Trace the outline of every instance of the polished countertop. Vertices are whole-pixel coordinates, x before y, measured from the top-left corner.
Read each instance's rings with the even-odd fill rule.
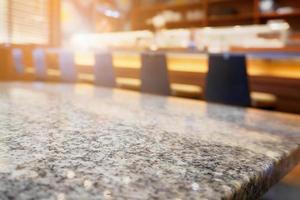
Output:
[[[220,105],[171,97],[164,97],[119,90],[81,85],[31,83],[18,83],[0,83],[0,199],[54,199],[62,200],[101,199],[248,199],[258,198],[298,163],[300,159],[300,116]]]

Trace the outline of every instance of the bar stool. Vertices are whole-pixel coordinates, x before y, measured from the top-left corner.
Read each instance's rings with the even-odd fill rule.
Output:
[[[64,50],[63,50],[59,52],[59,63],[61,74],[61,80],[65,82],[70,82],[70,83],[78,81],[77,80],[77,73],[76,66],[74,60],[74,55],[72,52]]]
[[[115,75],[113,65],[112,59],[112,55],[109,53],[96,53],[95,56],[95,63],[94,67],[95,79],[95,84],[100,86],[111,87],[115,87],[116,85]]]
[[[140,78],[141,76],[141,90],[142,92],[155,94],[162,95],[170,95],[171,93],[168,74],[167,63],[165,54],[159,53],[142,53],[141,57],[142,59],[142,64]]]
[[[206,79],[205,99],[208,101],[246,107],[251,106],[261,108],[274,108],[276,103],[276,96],[267,93],[253,92],[250,93],[247,74],[246,65],[246,59],[245,55],[231,54],[232,55],[220,54],[210,54],[209,57],[209,70]]]
[[[14,48],[13,50],[12,48],[12,57],[14,66],[17,73],[18,74],[24,74],[25,72],[24,59],[23,61],[24,57],[23,52],[22,50],[18,48]]]
[[[221,103],[239,106],[244,106],[246,107],[251,105],[250,93],[249,91],[247,74],[246,69],[246,61],[245,56],[241,55],[228,55],[228,56],[221,54],[213,54],[209,56],[209,70],[207,74],[206,80],[205,99],[208,101]]]
[[[46,80],[47,76],[47,67],[45,55],[45,51],[43,49],[39,48],[38,49],[34,49],[32,53],[33,59],[33,63],[35,68],[36,78],[39,80]]]

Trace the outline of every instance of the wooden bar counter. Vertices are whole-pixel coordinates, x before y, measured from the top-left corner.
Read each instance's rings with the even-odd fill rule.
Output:
[[[261,92],[273,94],[277,97],[277,101],[275,110],[279,111],[296,113],[300,114],[300,56],[289,56],[285,57],[281,55],[277,57],[266,55],[260,56],[249,54],[247,57],[247,69],[249,76],[249,81],[251,92]],[[164,51],[167,55],[167,60],[169,71],[169,76],[174,96],[178,93],[188,94],[189,97],[202,98],[203,91],[205,87],[205,79],[208,68],[207,63],[207,55],[202,53],[180,52],[173,53],[169,51]],[[139,53],[141,52],[134,52],[116,51],[113,53],[114,57],[114,64],[117,78],[117,82],[120,87],[138,90],[140,85],[140,71],[141,63]],[[77,53],[76,60],[79,71],[83,74],[90,73],[94,62],[92,54],[86,53]]]
[[[250,88],[252,92],[262,92],[275,95],[277,99],[275,110],[300,114],[300,57],[296,55],[285,57],[279,56],[278,58],[265,56],[264,58],[250,55],[259,50],[255,49],[252,51],[246,50],[250,53],[247,59],[247,69],[249,77]],[[190,97],[202,100],[205,87],[205,81],[206,73],[208,69],[207,64],[207,55],[200,52],[189,52],[186,50],[163,50],[167,55],[167,60],[169,71],[169,79],[171,83],[172,94],[176,96]],[[140,66],[141,68],[140,54],[141,50],[136,51],[123,49],[124,50],[113,50],[113,61],[115,69],[118,87],[129,89],[139,90],[140,84]],[[21,76],[16,75],[14,71],[12,62],[8,59],[10,54],[8,48],[0,49],[0,56],[2,60],[0,67],[0,80],[21,80],[32,81],[36,80],[34,74],[34,69],[29,55],[26,55],[25,65],[26,64],[25,74]],[[94,60],[93,53],[87,52],[76,52],[76,60],[78,75],[78,82],[90,83],[94,84],[94,73],[93,68]],[[47,70],[48,76],[47,81],[56,82],[60,82],[60,72],[58,64],[52,51],[49,56],[49,61]],[[292,53],[290,52],[280,52],[276,51],[276,53]],[[266,51],[259,51],[264,55]],[[26,52],[31,52],[26,48]]]

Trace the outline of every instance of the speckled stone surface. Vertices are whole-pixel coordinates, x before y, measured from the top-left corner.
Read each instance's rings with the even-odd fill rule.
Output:
[[[231,107],[183,99],[144,95],[133,92],[90,87],[81,85],[77,86],[34,83],[0,83],[0,199],[28,199],[74,200],[91,199],[238,199],[253,199],[259,197],[293,167],[297,164],[300,158],[300,116]]]

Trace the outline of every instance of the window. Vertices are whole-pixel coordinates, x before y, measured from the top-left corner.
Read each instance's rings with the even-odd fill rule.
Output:
[[[32,43],[35,44],[47,44],[49,41],[49,6],[51,0],[0,0],[0,43],[7,42],[5,43],[24,44]]]
[[[0,0],[0,43],[3,42],[7,42],[8,40],[8,13],[7,10],[8,12],[7,2],[9,1],[5,0]]]

